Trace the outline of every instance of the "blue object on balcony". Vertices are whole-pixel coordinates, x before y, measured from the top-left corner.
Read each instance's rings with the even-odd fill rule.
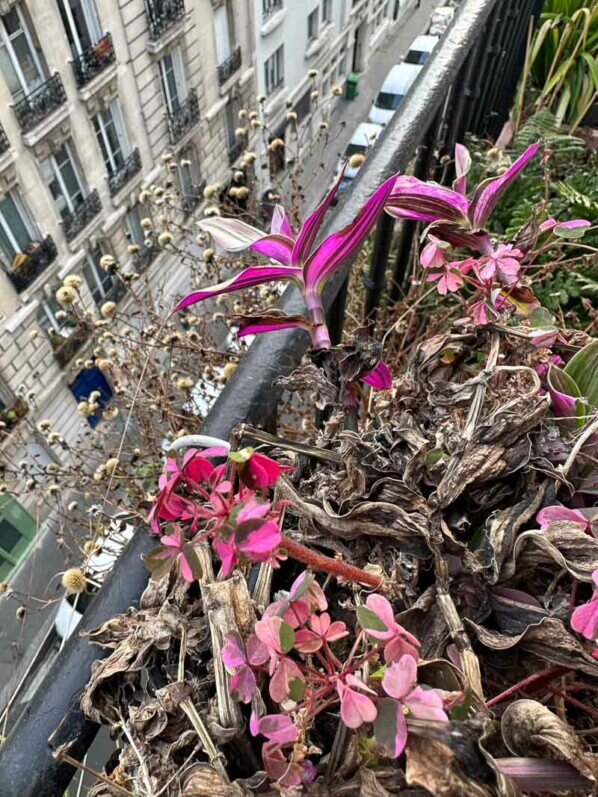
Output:
[[[113,396],[113,391],[105,376],[99,368],[95,367],[82,369],[77,375],[74,380],[69,386],[75,398],[79,402],[88,399],[90,394],[94,391],[99,391],[100,396],[96,403],[99,405],[98,411],[94,414],[87,416],[87,421],[93,429],[100,421],[102,412],[105,408]]]

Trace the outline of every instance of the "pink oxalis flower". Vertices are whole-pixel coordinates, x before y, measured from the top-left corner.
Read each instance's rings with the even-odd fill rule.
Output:
[[[360,625],[369,636],[383,644],[385,661],[389,662],[396,661],[403,655],[409,653],[416,661],[419,657],[418,650],[420,646],[419,641],[398,623],[395,621],[393,609],[389,601],[381,595],[373,594],[368,596],[364,607],[358,607],[358,620]]]
[[[570,619],[570,625],[575,631],[591,641],[596,641],[598,638],[598,569],[593,571],[592,578],[594,586],[594,590],[590,601],[575,608]]]

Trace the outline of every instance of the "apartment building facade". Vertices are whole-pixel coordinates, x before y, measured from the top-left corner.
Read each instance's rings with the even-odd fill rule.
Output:
[[[99,263],[108,254],[147,278],[148,288],[172,298],[190,288],[188,268],[178,256],[145,244],[139,193],[160,179],[163,153],[171,153],[178,164],[176,178],[185,219],[201,213],[205,182],[226,184],[243,147],[234,136],[236,108],[254,101],[253,38],[249,0],[0,0],[0,458],[6,462],[25,462],[38,471],[66,456],[60,445],[51,447],[35,429],[40,419],[47,419],[56,435],[72,444],[81,432],[82,417],[76,412],[82,384],[110,392],[109,379],[96,367],[81,368],[81,361],[92,357],[84,334],[65,323],[54,293],[69,274],[81,277],[82,306],[97,316],[103,302],[114,299],[123,311],[131,298]],[[49,576],[63,569],[63,558],[51,532],[52,518],[45,518],[27,492],[0,493],[0,581],[25,594],[42,592]],[[0,596],[0,669],[5,684],[22,652],[13,642],[24,648],[48,619],[32,614],[25,623],[15,617],[15,604]],[[25,445],[15,431],[26,415],[29,436]]]
[[[331,108],[331,92],[334,87],[344,88],[347,75],[364,71],[375,51],[395,28],[403,9],[416,0],[300,0],[257,0],[254,4],[255,52],[256,83],[259,95],[263,96],[262,110],[267,123],[269,140],[282,139],[288,150],[295,149],[299,130],[308,125],[313,135],[319,122],[327,121]],[[257,172],[264,197],[271,187],[284,178],[285,160],[283,150],[277,150]],[[301,137],[309,147],[311,136]],[[288,117],[288,111],[294,112],[292,122]]]

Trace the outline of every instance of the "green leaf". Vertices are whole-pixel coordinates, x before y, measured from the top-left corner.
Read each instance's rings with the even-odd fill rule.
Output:
[[[297,703],[301,702],[305,694],[306,688],[305,682],[301,679],[297,678],[292,678],[289,683],[289,695],[290,699]]]
[[[385,623],[381,621],[379,617],[372,611],[364,605],[359,605],[356,610],[358,623],[362,629],[367,630],[381,631],[383,632],[389,630]]]
[[[171,571],[177,558],[172,556],[164,557],[165,547],[160,545],[150,550],[144,558],[144,563],[151,575],[155,580],[159,580],[165,577]]]
[[[545,328],[551,329],[555,328],[555,323],[553,315],[544,307],[538,307],[533,310],[530,316],[530,325],[532,328],[547,329]]]
[[[433,449],[428,452],[426,456],[426,463],[427,467],[431,467],[437,463],[437,462],[443,458],[444,454],[444,450],[436,448],[438,449]]]
[[[306,573],[300,585],[294,592],[292,596],[293,600],[297,600],[306,594],[314,580],[314,576],[313,573]]]
[[[247,447],[237,451],[230,451],[228,454],[228,458],[234,462],[241,464],[247,463],[251,457],[255,450],[251,447]]]
[[[188,543],[184,545],[184,553],[193,575],[194,579],[198,581],[202,578],[203,572],[196,548],[192,544]]]
[[[290,624],[283,620],[280,625],[279,634],[280,646],[283,653],[287,653],[291,651],[295,644],[295,635],[293,629]]]
[[[579,392],[571,395],[583,396],[587,399],[590,405],[594,407],[598,406],[598,340],[594,340],[575,354],[563,370],[567,377],[574,382]]]
[[[571,228],[560,225],[556,225],[553,230],[554,234],[558,237],[566,239],[579,239],[583,237],[589,228],[588,226],[571,227]]]

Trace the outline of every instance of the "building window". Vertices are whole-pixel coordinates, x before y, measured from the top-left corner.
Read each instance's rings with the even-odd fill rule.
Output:
[[[281,45],[265,62],[265,80],[266,94],[271,94],[284,83],[284,45]]]
[[[86,189],[76,164],[71,143],[67,141],[56,153],[49,156],[41,162],[42,173],[54,200],[56,206],[62,218],[68,217],[82,204],[86,195]]]
[[[296,104],[293,109],[297,115],[297,123],[299,124],[310,114],[311,108],[311,88],[309,88],[300,99]]]
[[[182,151],[178,161],[177,170],[177,176],[180,192],[184,202],[187,201],[195,203],[199,200],[198,192],[201,180],[201,176],[197,158],[194,147],[189,147]]]
[[[318,38],[319,11],[318,7],[309,14],[307,20],[307,30],[308,42]]]
[[[262,0],[263,17],[267,17],[279,10],[283,8],[283,0]]]
[[[19,562],[28,549],[35,536],[36,526],[34,518],[9,494],[0,495],[0,580],[4,581]]]
[[[20,6],[16,6],[7,13],[0,17],[0,67],[15,102],[20,100],[45,82],[45,69],[42,62],[41,54],[26,21],[24,13]]]
[[[95,116],[93,121],[96,134],[108,173],[113,176],[124,167],[126,159],[132,153],[125,126],[121,108],[117,100],[112,100],[106,108]]]
[[[34,222],[27,208],[16,189],[8,192],[0,202],[0,252],[4,267],[14,271],[20,266],[30,252],[32,243],[38,241],[40,237]]]
[[[328,23],[332,22],[332,0],[323,0],[322,7],[322,18],[323,22]]]
[[[98,245],[93,251],[87,253],[85,264],[83,268],[83,273],[91,294],[96,304],[100,304],[114,286],[114,279],[99,263],[104,253]]]
[[[214,10],[214,29],[216,52],[217,64],[221,65],[231,56],[233,45],[231,35],[231,28],[232,28],[228,3],[225,2]]]
[[[129,239],[135,244],[142,246],[145,240],[145,233],[141,223],[143,216],[141,206],[137,204],[127,213],[125,221]]]
[[[75,316],[64,309],[53,296],[49,296],[46,300],[42,301],[38,310],[37,317],[38,323],[46,332],[53,343],[58,343],[62,342],[71,335],[78,322]]]
[[[180,47],[175,47],[161,59],[159,63],[161,83],[168,111],[172,114],[184,103],[187,97],[187,91],[184,67],[182,55]]]
[[[80,56],[103,38],[103,34],[94,0],[58,0],[59,9],[67,36],[73,57]]]

